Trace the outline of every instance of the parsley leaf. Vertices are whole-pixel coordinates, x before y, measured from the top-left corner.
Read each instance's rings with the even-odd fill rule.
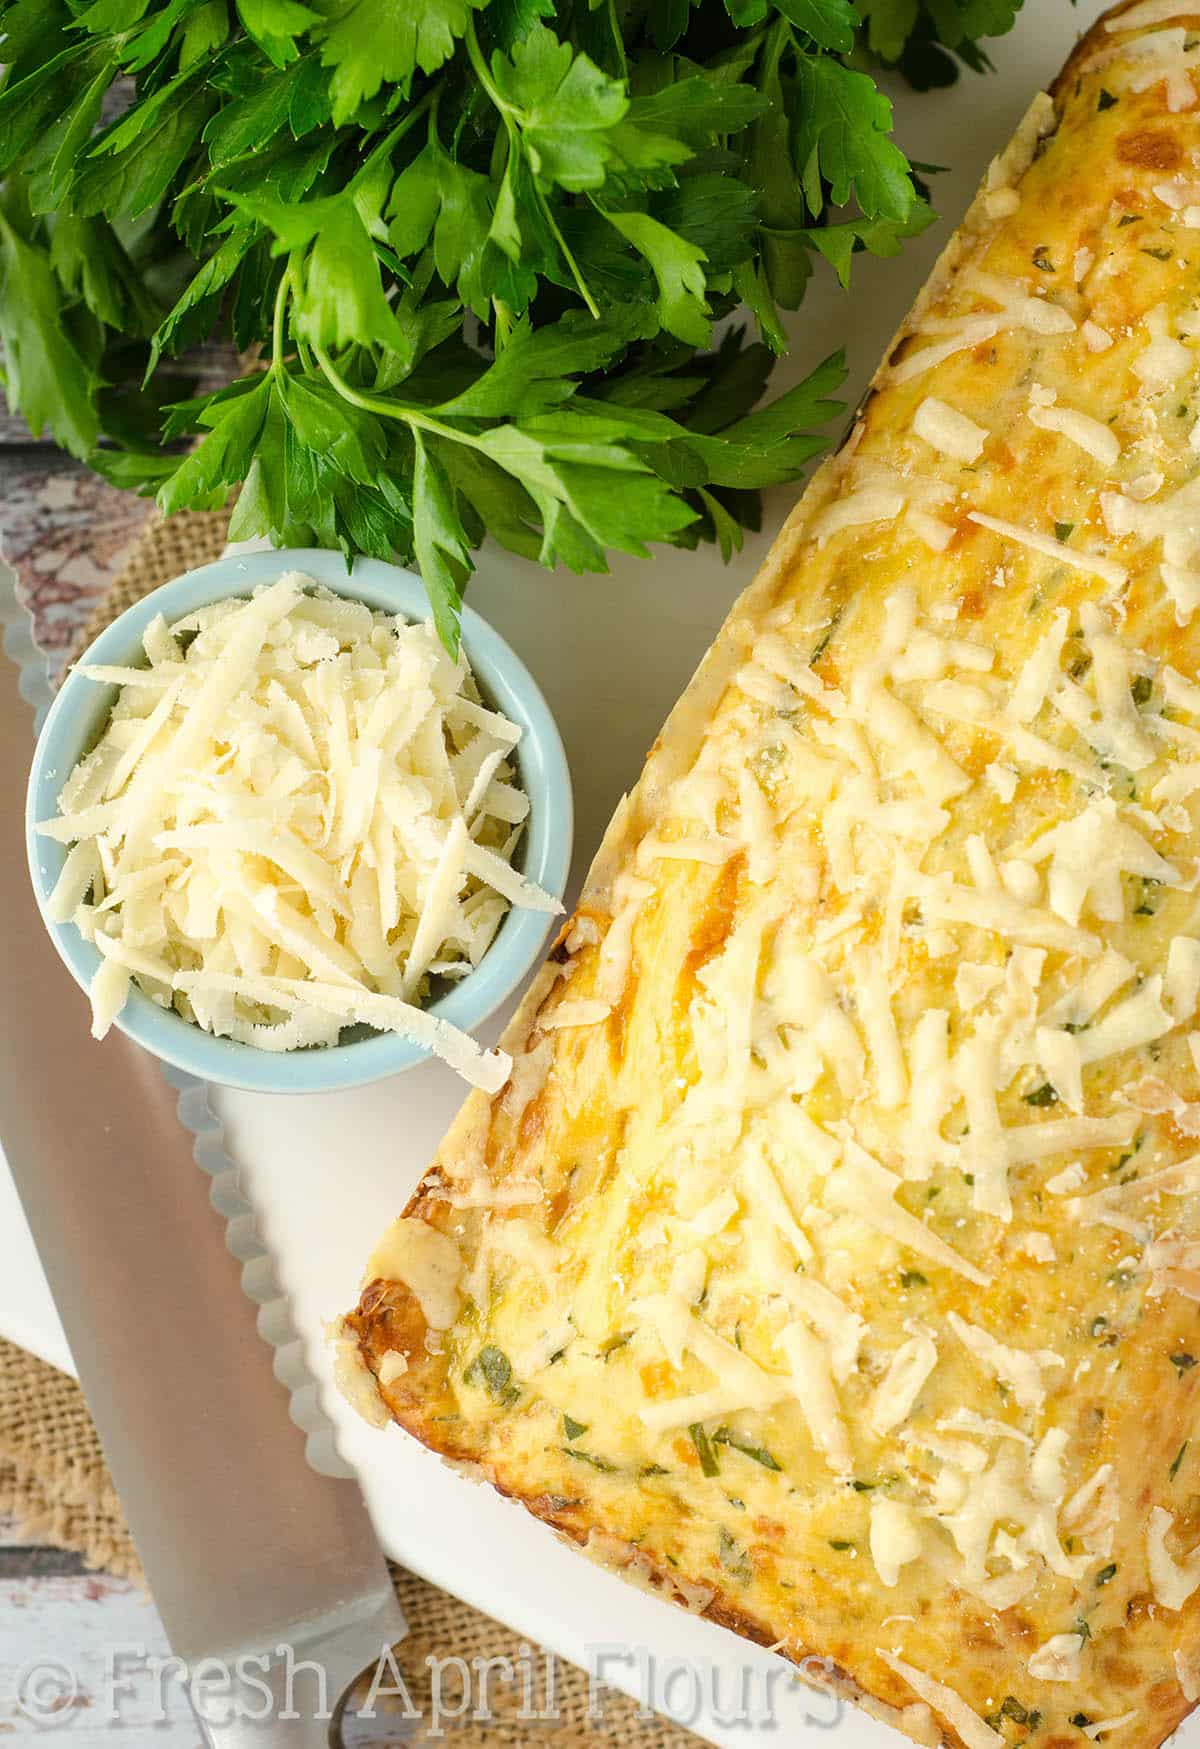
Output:
[[[274,65],[281,68],[298,58],[297,36],[318,20],[318,14],[296,0],[237,0],[237,13],[247,32]]]
[[[456,651],[458,640],[457,620],[462,598],[462,586],[469,572],[469,554],[467,537],[456,508],[452,488],[441,464],[419,431],[414,433],[415,461],[413,484],[415,553],[428,590],[435,623],[444,643]]]
[[[234,398],[220,401],[201,415],[202,422],[209,427],[209,432],[162,486],[158,495],[159,507],[165,515],[179,507],[210,497],[218,488],[232,486],[238,482],[241,461],[246,453],[253,450],[266,419],[272,388],[269,378],[264,378]]]
[[[156,206],[200,136],[212,106],[212,95],[200,88],[192,71],[172,81],[139,103],[103,133],[82,156],[80,167],[70,187],[74,210],[83,215],[136,216]]]
[[[879,218],[871,220],[854,218],[835,225],[816,226],[806,232],[806,239],[832,266],[842,287],[848,289],[853,255],[861,250],[886,258],[898,255],[906,241],[918,235],[934,222],[935,214],[926,201],[917,199],[908,217],[902,220]]]
[[[775,0],[778,11],[807,35],[820,47],[842,53],[848,53],[853,48],[855,24],[859,21],[855,10],[847,0]]]
[[[493,1344],[486,1344],[464,1371],[463,1378],[466,1383],[483,1388],[496,1403],[503,1407],[508,1406],[520,1396],[520,1390],[512,1381],[512,1366],[506,1354]]]
[[[98,436],[98,417],[94,401],[98,382],[66,331],[59,291],[47,255],[22,237],[6,216],[0,214],[0,338],[3,342],[9,394],[22,411],[35,437],[48,427],[58,442],[77,457],[88,457]]]
[[[622,81],[606,77],[585,52],[575,53],[543,24],[537,24],[514,50],[511,59],[497,51],[490,67],[495,87],[507,113],[516,118],[534,171],[539,176],[574,191],[599,187],[605,180],[611,146],[607,136],[628,111],[628,98]]]
[[[183,25],[179,48],[179,71],[185,72],[211,55],[224,45],[229,31],[229,18],[226,0],[201,0],[200,4],[192,8],[186,15]]]
[[[384,293],[370,231],[352,194],[348,192],[291,206],[283,200],[230,195],[241,211],[269,226],[275,235],[274,253],[290,253],[298,284],[296,330],[314,346],[336,349],[356,343],[402,349],[404,341],[397,318]]]
[[[688,1426],[688,1433],[696,1450],[702,1474],[710,1478],[717,1476],[720,1468],[718,1459],[711,1439],[702,1423],[695,1423]]]
[[[333,70],[330,81],[335,125],[349,120],[364,101],[374,97],[385,83],[408,89],[416,72],[433,73],[453,54],[456,42],[464,34],[472,8],[482,4],[484,0],[352,0],[337,7],[330,18],[318,28],[323,65]]]
[[[488,310],[489,296],[484,284],[484,257],[488,248],[493,214],[491,184],[486,176],[451,159],[434,137],[395,181],[389,204],[389,241],[402,261],[417,255],[432,241],[434,268],[445,286],[456,287],[462,303],[482,314]]]
[[[649,263],[658,286],[657,306],[662,326],[677,338],[697,347],[708,346],[711,336],[710,310],[705,300],[706,280],[703,265],[707,258],[704,252],[650,215],[642,212],[608,212],[609,222],[627,239]]]
[[[917,201],[906,159],[890,138],[891,104],[869,77],[825,56],[802,55],[797,62],[796,81],[799,100],[793,123],[794,150],[810,212],[820,214],[825,202],[822,184],[828,183],[833,204],[843,207],[854,194],[866,217],[908,221]]]

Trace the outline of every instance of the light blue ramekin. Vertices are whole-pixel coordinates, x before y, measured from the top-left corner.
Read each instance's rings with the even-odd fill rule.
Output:
[[[276,1054],[215,1036],[155,1003],[134,985],[115,1025],[158,1057],[204,1080],[255,1091],[292,1093],[350,1088],[389,1076],[427,1059],[427,1050],[394,1034],[372,1033],[330,1046]],[[163,585],[113,621],[81,659],[94,664],[142,665],[142,632],[157,613],[172,623],[202,606],[250,591],[290,570],[301,571],[337,594],[413,620],[429,617],[423,584],[414,573],[376,560],[359,559],[349,574],[340,554],[312,548],[227,556]],[[526,667],[494,629],[468,607],[462,614],[463,648],[485,697],[523,730],[515,758],[531,809],[517,862],[526,876],[560,899],[568,878],[573,832],[572,788],[565,752],[550,709]],[[65,859],[66,847],[35,832],[36,823],[54,817],[61,788],[76,764],[97,742],[117,697],[116,688],[90,681],[73,669],[57,695],[37,740],[28,792],[26,823],[29,862],[36,898],[55,947],[78,983],[86,990],[99,963],[99,954],[72,923],[55,923],[46,914],[46,904]],[[544,913],[513,908],[478,966],[428,1010],[470,1033],[479,1026],[516,990],[539,956],[553,920]]]

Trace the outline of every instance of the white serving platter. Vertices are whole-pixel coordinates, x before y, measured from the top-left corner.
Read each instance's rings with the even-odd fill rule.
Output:
[[[831,1704],[791,1684],[781,1660],[639,1592],[583,1560],[520,1509],[457,1476],[400,1431],[374,1432],[359,1421],[334,1391],[324,1326],[354,1302],[363,1263],[380,1231],[402,1207],[461,1100],[460,1084],[436,1062],[372,1088],[306,1098],[215,1091],[212,1101],[289,1306],[296,1341],[277,1350],[276,1371],[294,1389],[306,1365],[334,1430],[339,1457],[357,1472],[382,1543],[392,1557],[568,1660],[594,1669],[720,1745],[742,1744],[773,1717],[781,1734],[830,1726]],[[609,578],[555,574],[489,549],[471,586],[471,602],[517,649],[537,677],[558,719],[572,768],[577,808],[576,882],[580,879],[611,812],[740,587],[749,579],[795,495],[789,488],[768,499],[762,532],[727,569],[712,550],[616,561]],[[848,405],[856,399],[991,157],[1006,142],[1038,85],[1053,77],[1078,33],[1099,15],[1098,0],[1028,0],[1015,31],[994,46],[995,75],[918,97],[894,85],[899,137],[912,158],[952,168],[932,181],[941,221],[893,262],[856,258],[854,293],[846,299],[820,271],[793,327],[794,347],[774,386],[795,381],[837,345],[849,341]],[[4,1163],[0,1156],[0,1333],[69,1369],[70,1355]],[[897,1740],[885,1727],[855,1713],[846,1723],[856,1749],[881,1749]],[[329,1440],[309,1440],[309,1457],[323,1466],[334,1461]],[[737,1718],[741,1670],[748,1672],[749,1717]],[[197,1176],[197,1220],[206,1218],[202,1180]]]

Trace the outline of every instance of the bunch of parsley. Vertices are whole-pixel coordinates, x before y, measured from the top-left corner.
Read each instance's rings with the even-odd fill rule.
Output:
[[[643,555],[649,542],[717,539],[727,556],[758,515],[758,488],[794,477],[822,443],[812,430],[833,415],[838,360],[755,412],[785,332],[778,312],[795,308],[820,257],[847,284],[855,251],[891,254],[930,217],[913,169],[890,136],[891,110],[868,69],[882,59],[927,85],[984,59],[979,39],[1010,27],[1017,0],[695,0],[1,0],[0,323],[9,398],[30,423],[119,483],[156,494],[163,511],[218,504],[240,486],[231,534],[417,561],[443,638],[453,648],[462,589],[484,535],[545,564],[602,572],[610,548]],[[252,367],[215,393],[181,399],[178,356],[212,340],[228,342]],[[714,346],[713,325],[742,304],[757,335],[729,325]]]

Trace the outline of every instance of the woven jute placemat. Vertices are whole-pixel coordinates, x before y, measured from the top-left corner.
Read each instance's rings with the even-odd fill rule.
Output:
[[[556,1749],[603,1743],[622,1749],[697,1749],[692,1733],[641,1715],[633,1703],[609,1691],[598,1697],[586,1672],[561,1662],[554,1663],[552,1691],[547,1688],[548,1660],[509,1629],[396,1566],[392,1575],[411,1630],[394,1655],[409,1700],[392,1703],[414,1718],[406,1741],[424,1743],[434,1722],[433,1685],[437,1680],[451,1697],[455,1671],[479,1672],[482,1660],[494,1673],[487,1684],[487,1721],[444,1719],[447,1740],[464,1746],[550,1744]],[[81,1390],[70,1378],[14,1345],[0,1340],[0,1512],[16,1520],[26,1538],[76,1551],[91,1566],[140,1582],[141,1568]],[[76,655],[119,613],[165,580],[218,557],[226,541],[227,517],[222,513],[180,513],[166,522],[153,512],[104,602],[78,635]],[[513,1582],[536,1582],[536,1575],[524,1574]]]

